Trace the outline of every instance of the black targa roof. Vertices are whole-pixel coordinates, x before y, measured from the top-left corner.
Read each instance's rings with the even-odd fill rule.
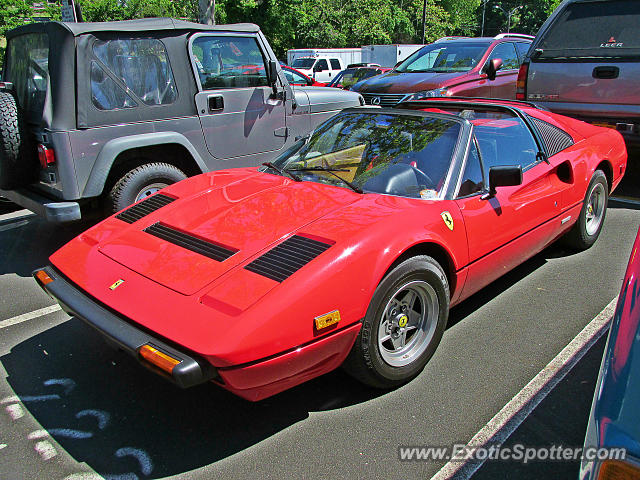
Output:
[[[106,22],[38,22],[18,27],[6,33],[7,38],[25,33],[40,32],[53,28],[61,28],[76,36],[87,33],[104,32],[125,32],[171,30],[210,31],[234,31],[246,33],[254,33],[259,31],[259,26],[248,23],[224,25],[207,25],[170,18],[145,18],[143,19]]]

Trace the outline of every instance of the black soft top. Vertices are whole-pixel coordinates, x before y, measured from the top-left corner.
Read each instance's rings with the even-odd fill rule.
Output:
[[[37,22],[21,26],[11,30],[6,34],[7,38],[27,33],[59,31],[65,31],[74,36],[90,33],[101,32],[128,32],[174,30],[205,31],[227,31],[249,33],[255,33],[259,31],[258,25],[248,23],[224,25],[208,25],[169,18],[144,18],[144,19],[104,22]]]

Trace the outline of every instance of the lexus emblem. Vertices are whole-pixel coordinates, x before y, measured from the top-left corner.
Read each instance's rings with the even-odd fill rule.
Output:
[[[378,96],[376,96],[371,99],[371,104],[374,105],[380,105],[381,98]]]

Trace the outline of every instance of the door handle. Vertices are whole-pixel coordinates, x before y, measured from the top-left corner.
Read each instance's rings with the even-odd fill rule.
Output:
[[[219,95],[208,96],[208,104],[209,112],[222,111],[224,108],[224,100],[223,96]]]
[[[606,79],[613,79],[618,78],[619,74],[619,68],[614,66],[599,66],[594,69],[592,74],[593,78]]]

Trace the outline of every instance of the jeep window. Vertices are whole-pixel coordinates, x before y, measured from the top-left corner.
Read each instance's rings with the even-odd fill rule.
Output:
[[[490,43],[459,43],[457,42],[446,45],[441,44],[432,44],[417,51],[409,57],[395,69],[399,72],[432,72],[436,73],[455,72],[461,72],[468,71],[475,67],[481,59]]]
[[[317,63],[314,68],[314,71],[324,71],[329,69],[327,61],[324,59],[319,59]]]
[[[519,62],[517,54],[513,44],[514,43],[508,42],[497,44],[493,50],[488,60],[497,59],[502,59],[502,70],[510,70],[519,68]]]
[[[91,61],[91,88],[92,102],[95,107],[101,110],[111,110],[125,108],[131,108],[137,106],[137,103],[112,79],[104,71],[95,61]]]
[[[332,59],[334,58],[330,59],[331,68],[334,70],[341,70],[341,66],[339,60],[337,59]]]
[[[313,66],[316,60],[313,58],[298,58],[296,59],[295,59],[291,66],[294,68],[301,69],[311,69]]]
[[[145,105],[164,105],[173,103],[177,97],[177,91],[172,71],[169,63],[164,45],[157,39],[140,38],[142,39],[120,39],[103,41],[97,40],[93,47],[93,54],[114,77],[122,82],[121,86],[129,90],[141,100]],[[92,94],[99,94],[100,90],[106,89],[112,97],[119,100],[127,97],[124,91],[116,93],[115,82],[112,78],[104,79],[105,71],[100,72],[101,68],[96,64],[97,69],[92,66],[91,74]],[[123,105],[116,101],[114,108],[119,108],[135,106],[130,104]],[[96,102],[97,96],[94,96],[93,101],[98,108],[107,109],[100,106],[100,101]]]
[[[601,1],[579,2],[568,4],[555,20],[536,47],[542,51],[536,58],[543,59],[566,58],[583,58],[591,60],[595,58],[640,58],[640,36],[637,29],[640,24],[640,2],[633,0],[616,0],[614,1]]]
[[[213,89],[259,87],[269,86],[266,73],[264,57],[255,38],[248,37],[226,36],[215,36],[203,35],[195,38],[192,45],[191,52],[195,66],[199,76],[201,87],[206,90]]]
[[[18,104],[25,112],[29,122],[39,122],[42,117],[49,81],[48,66],[49,40],[47,35],[43,33],[34,33],[17,36],[9,40],[7,49],[6,80],[13,83]]]

